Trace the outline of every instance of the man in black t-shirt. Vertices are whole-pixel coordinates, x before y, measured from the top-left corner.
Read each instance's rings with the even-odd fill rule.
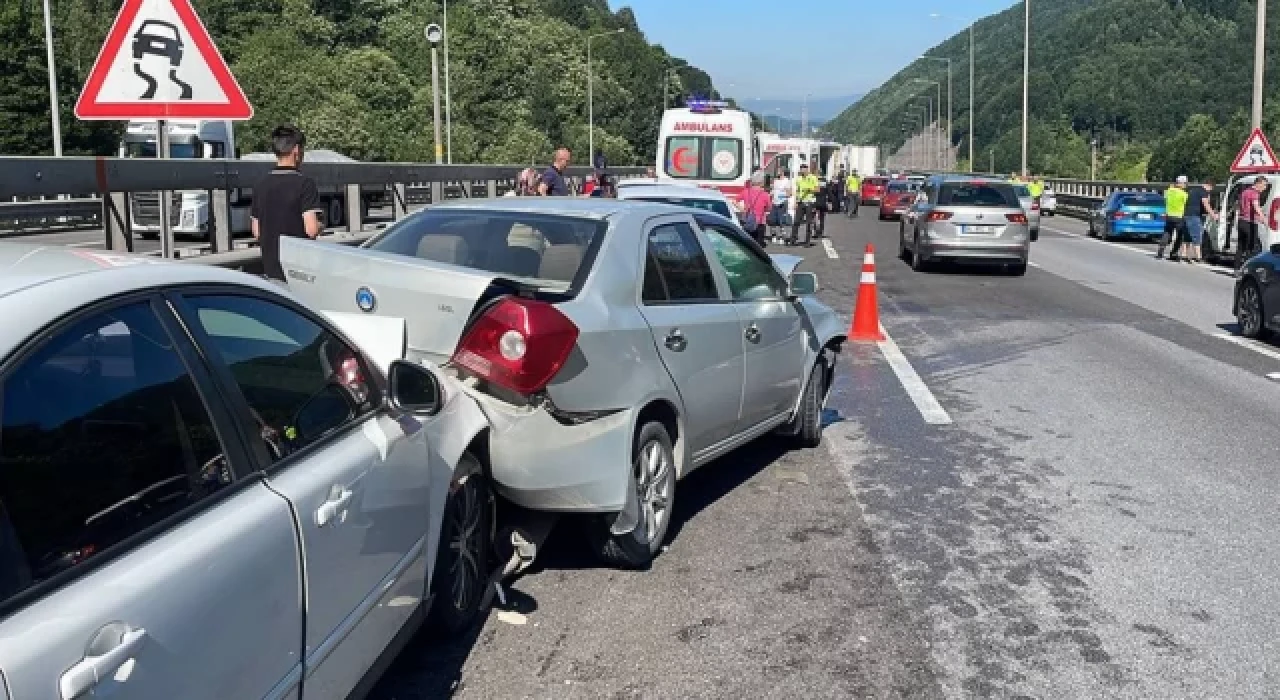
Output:
[[[1211,202],[1211,194],[1215,188],[1212,179],[1206,179],[1203,185],[1196,185],[1189,188],[1188,193],[1189,197],[1184,216],[1184,223],[1186,227],[1188,239],[1184,251],[1183,260],[1194,263],[1202,261],[1202,243],[1206,223],[1217,217]]]
[[[273,151],[277,159],[277,167],[254,186],[250,211],[252,233],[261,245],[264,277],[284,282],[285,277],[280,260],[280,238],[284,236],[315,239],[321,231],[320,219],[321,203],[314,180],[300,173],[298,169],[302,162],[306,136],[296,127],[285,125],[274,129],[271,136]]]
[[[564,172],[571,160],[571,152],[566,148],[561,148],[556,151],[553,164],[544,171],[538,186],[538,194],[544,196],[570,196],[572,192],[564,176]]]

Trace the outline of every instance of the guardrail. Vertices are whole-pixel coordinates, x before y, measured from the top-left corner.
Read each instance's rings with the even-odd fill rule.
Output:
[[[0,214],[9,211],[41,221],[86,214],[96,201],[98,222],[104,229],[106,249],[132,252],[135,233],[130,196],[135,193],[202,191],[208,193],[209,224],[206,231],[215,253],[232,251],[232,208],[243,209],[252,195],[252,185],[274,168],[274,163],[261,161],[185,159],[179,160],[99,158],[33,158],[0,156]],[[363,204],[370,192],[382,192],[390,201],[393,220],[407,215],[410,204],[444,202],[450,189],[465,197],[493,197],[506,190],[525,165],[442,165],[411,163],[307,163],[304,169],[321,191],[342,202],[345,232],[360,234],[367,213]],[[16,198],[53,197],[74,193],[91,195],[70,200],[8,201]],[[611,168],[611,173],[621,176],[641,174],[643,167]],[[592,172],[588,167],[570,168],[567,174],[574,179]]]

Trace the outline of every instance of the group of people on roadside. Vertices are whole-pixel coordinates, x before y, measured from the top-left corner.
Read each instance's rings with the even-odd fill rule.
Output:
[[[1173,184],[1164,192],[1165,210],[1165,226],[1156,255],[1156,259],[1165,259],[1168,250],[1167,260],[1174,262],[1199,263],[1203,262],[1201,247],[1206,223],[1218,217],[1212,206],[1211,197],[1214,187],[1213,179],[1206,179],[1204,183],[1191,186],[1186,176],[1178,176]],[[1245,233],[1243,215],[1241,233]]]
[[[774,235],[774,242],[792,246],[812,247],[814,239],[825,237],[826,214],[847,211],[849,206],[849,192],[856,193],[861,186],[857,174],[849,175],[843,165],[835,176],[823,180],[805,164],[801,164],[794,182],[783,170],[776,176],[758,171],[749,179],[736,205],[747,230],[762,245],[767,244],[770,238],[769,232],[771,228],[780,233],[790,224],[789,236]],[[800,229],[804,225],[804,239],[800,240]],[[853,205],[853,215],[856,215],[856,199]]]
[[[505,196],[577,196],[617,198],[617,180],[604,169],[602,156],[597,152],[597,166],[594,173],[587,176],[581,189],[576,188],[565,172],[572,160],[571,150],[563,147],[556,151],[551,165],[541,172],[532,167],[526,168],[518,174],[514,188],[507,192]],[[649,177],[654,177],[654,167],[649,167]]]

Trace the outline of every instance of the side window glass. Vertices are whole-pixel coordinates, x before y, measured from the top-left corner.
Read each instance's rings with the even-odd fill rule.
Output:
[[[219,439],[194,383],[165,329],[147,302],[139,302],[89,317],[62,331],[4,377],[0,405],[0,601],[88,560],[225,487],[232,481]]]
[[[711,268],[692,228],[686,222],[656,226],[648,235],[649,254],[666,291],[666,298],[671,302],[719,300]],[[645,286],[649,287],[647,279]]]
[[[688,179],[698,178],[701,160],[701,137],[669,137],[667,143],[667,150],[666,163],[664,169],[667,175],[673,178]]]
[[[704,227],[704,231],[711,243],[716,257],[726,273],[731,291],[735,300],[773,299],[785,297],[786,287],[781,276],[771,264],[761,259],[734,237],[714,228]]]
[[[378,390],[368,379],[368,370],[356,352],[333,334],[288,307],[255,297],[204,295],[187,297],[198,321],[212,343],[211,351],[227,366],[250,408],[259,435],[276,460],[302,449],[374,407],[379,399]]]
[[[642,301],[648,303],[659,303],[668,301],[668,296],[663,278],[651,249],[647,248],[645,255],[645,270],[642,291]]]

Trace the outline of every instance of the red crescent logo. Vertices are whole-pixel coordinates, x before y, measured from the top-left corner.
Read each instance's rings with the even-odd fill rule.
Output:
[[[682,175],[688,175],[693,174],[693,170],[697,164],[697,156],[688,156],[687,153],[690,149],[687,147],[681,147],[674,150],[672,154],[672,166],[676,173]]]

